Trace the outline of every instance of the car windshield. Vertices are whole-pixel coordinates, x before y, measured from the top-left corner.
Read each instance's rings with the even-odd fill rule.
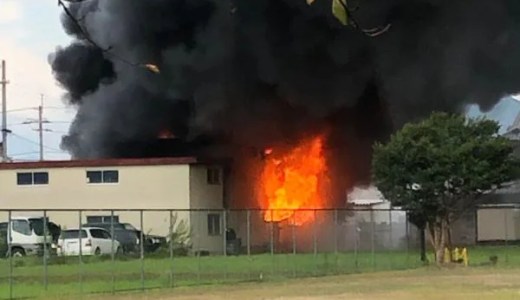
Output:
[[[62,231],[61,236],[62,239],[77,239],[79,236],[79,230],[65,230],[67,231]],[[81,230],[81,238],[87,238],[87,234],[85,230]]]
[[[37,236],[43,236],[44,234],[44,222],[43,218],[31,218],[33,219],[29,219],[30,226],[31,228]]]

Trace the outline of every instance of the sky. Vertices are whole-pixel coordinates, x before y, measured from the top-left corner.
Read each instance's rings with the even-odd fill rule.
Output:
[[[38,114],[36,108],[41,102],[42,94],[44,103],[44,117],[49,123],[44,124],[44,139],[45,158],[52,159],[65,159],[69,157],[67,153],[60,150],[59,146],[61,137],[67,130],[74,113],[73,108],[67,108],[62,99],[64,92],[56,83],[52,76],[51,68],[48,63],[48,55],[54,51],[58,45],[64,46],[69,43],[69,39],[61,28],[60,19],[61,8],[57,6],[57,0],[0,0],[0,59],[6,60],[7,86],[7,108],[8,128],[14,133],[8,136],[8,154],[15,160],[32,160],[38,158],[38,139],[37,124],[20,124],[29,121],[37,120]]]
[[[8,136],[8,153],[14,160],[33,160],[38,159],[38,134],[35,130],[37,124],[21,124],[35,120],[38,116],[36,108],[40,103],[43,94],[44,104],[44,117],[49,123],[44,124],[44,139],[45,159],[67,159],[71,157],[59,148],[61,138],[66,132],[74,115],[74,109],[67,107],[62,100],[64,91],[54,80],[48,61],[48,56],[59,46],[66,46],[70,41],[61,27],[60,18],[62,10],[57,4],[57,0],[0,0],[0,59],[6,60],[7,65],[6,69],[9,82],[7,89],[8,128],[14,132]],[[502,132],[511,124],[520,110],[520,102],[511,97],[506,97],[493,110],[484,114],[490,118],[499,121],[502,125]],[[476,106],[471,106],[468,111],[469,116],[478,116],[482,114]]]

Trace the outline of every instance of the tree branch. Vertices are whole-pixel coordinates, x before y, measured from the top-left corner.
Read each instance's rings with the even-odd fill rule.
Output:
[[[77,27],[81,32],[85,39],[94,46],[99,49],[103,52],[107,52],[112,49],[109,47],[105,49],[98,45],[90,36],[90,35],[73,15],[63,1],[71,2],[76,3],[83,2],[86,0],[58,0],[58,6],[62,7],[65,13],[69,18]]]
[[[366,29],[362,28],[359,23],[354,17],[352,13],[352,11],[344,1],[337,1],[341,4],[345,11],[347,15],[349,21],[353,27],[359,30],[369,37],[376,37],[383,34],[389,30],[393,24],[389,23],[385,26],[379,26],[374,28]],[[357,10],[358,8],[354,9]]]
[[[113,47],[111,46],[104,48],[99,45],[96,41],[94,41],[88,32],[80,23],[65,4],[64,2],[74,3],[78,3],[85,2],[91,0],[58,0],[58,6],[62,7],[64,12],[69,18],[78,28],[85,39],[87,41],[93,46],[100,50],[107,55],[111,56],[116,59],[126,64],[133,66],[146,68],[151,71],[155,73],[160,73],[152,69],[152,67],[158,70],[158,69],[155,65],[149,64],[138,63],[132,62],[116,54],[112,51]]]

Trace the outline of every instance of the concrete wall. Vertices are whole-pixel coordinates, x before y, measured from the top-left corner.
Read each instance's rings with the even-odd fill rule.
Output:
[[[477,214],[478,236],[478,242],[495,241],[502,241],[507,240],[511,241],[516,240],[520,240],[520,209],[508,208],[487,208],[483,209],[479,209]]]

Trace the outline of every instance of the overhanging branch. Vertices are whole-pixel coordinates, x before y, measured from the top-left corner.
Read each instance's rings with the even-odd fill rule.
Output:
[[[353,11],[344,1],[338,1],[343,7],[347,15],[348,21],[353,27],[359,30],[364,34],[370,37],[376,37],[381,35],[389,31],[392,25],[393,24],[389,23],[385,25],[367,29],[362,27],[352,14]],[[359,8],[355,8],[357,9],[353,9],[356,10]]]
[[[83,36],[85,40],[105,54],[110,56],[124,63],[132,66],[141,67],[145,68],[155,73],[159,73],[158,67],[152,64],[148,64],[138,63],[132,62],[118,55],[112,51],[114,47],[110,46],[106,48],[101,47],[97,42],[93,40],[89,33],[81,24],[78,20],[71,12],[67,6],[64,2],[72,3],[76,3],[85,2],[91,0],[58,0],[58,6],[62,7],[64,12],[79,30]]]

